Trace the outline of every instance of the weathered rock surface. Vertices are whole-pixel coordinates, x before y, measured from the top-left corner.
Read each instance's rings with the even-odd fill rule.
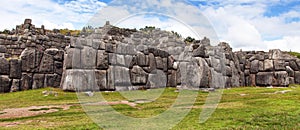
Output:
[[[98,50],[97,55],[97,63],[96,68],[101,70],[105,70],[108,69],[108,54],[104,52],[106,51],[103,50]]]
[[[21,56],[22,64],[22,72],[32,72],[34,70],[35,66],[36,56],[35,49],[31,49],[27,48],[22,52]]]
[[[8,71],[10,70],[10,66],[9,61],[4,58],[1,58],[0,56],[0,74],[7,75],[11,72]]]
[[[32,74],[24,73],[22,74],[21,83],[21,89],[20,87],[21,91],[26,90],[32,89],[32,82],[33,78],[32,80]]]
[[[44,87],[44,83],[45,75],[43,74],[35,74],[33,77],[33,82],[32,89],[36,89],[43,88]]]
[[[259,72],[256,76],[256,84],[259,86],[271,86],[272,84],[273,76],[274,78],[273,72]]]
[[[12,59],[11,61],[10,59],[10,73],[9,77],[12,79],[21,79],[22,74],[21,69],[21,60],[16,59]]]
[[[146,85],[148,79],[148,75],[142,68],[138,66],[134,66],[133,69],[132,68],[130,75],[131,73],[130,77],[133,85]]]
[[[10,92],[10,87],[11,89],[10,85],[11,87],[11,78],[10,80],[8,76],[0,76],[0,93],[5,93]]]

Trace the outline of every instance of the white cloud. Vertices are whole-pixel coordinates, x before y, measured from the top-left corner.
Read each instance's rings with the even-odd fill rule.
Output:
[[[43,25],[47,27],[47,28],[56,29],[67,29],[65,28],[72,30],[76,29],[75,28],[73,24],[71,23],[66,23],[58,24],[51,22],[47,20],[44,20],[43,23]]]
[[[268,47],[268,49],[279,49],[287,51],[293,51],[300,52],[300,44],[299,46],[300,40],[300,36],[286,36],[281,39],[270,41],[264,41],[264,42]]]
[[[73,1],[67,2],[63,5],[69,9],[73,10],[75,12],[95,13],[97,11],[94,9],[100,9],[102,7],[107,6],[106,3],[101,2],[96,0],[75,0]]]
[[[0,20],[1,20],[0,29],[1,30],[8,28],[8,29],[15,28],[15,25],[21,24],[25,18],[31,18],[36,26],[40,26],[43,24],[48,24],[44,26],[48,29],[59,28],[73,28],[79,29],[93,16],[95,12],[107,4],[100,2],[96,0],[72,0],[74,1],[64,3],[61,1],[57,3],[51,0],[14,0],[14,2],[10,1],[2,1],[0,5],[1,10],[0,11],[0,15],[6,17],[1,17]],[[81,12],[85,10],[87,12]],[[46,19],[49,22],[45,22]]]
[[[299,32],[300,25],[300,21],[293,21],[287,22],[287,19],[300,18],[300,12],[294,10],[290,10],[289,12],[280,14],[279,16],[269,17],[263,16],[267,9],[272,3],[277,2],[277,0],[269,1],[268,2],[262,1],[250,1],[246,0],[230,1],[213,0],[221,3],[216,5],[206,6],[199,6],[204,13],[212,23],[218,35],[222,41],[225,41],[230,43],[234,50],[240,50],[238,49],[249,50],[265,50],[277,48],[287,51],[291,50],[300,50],[300,45],[296,45],[299,43],[297,36],[300,36],[300,30]],[[249,2],[252,4],[241,5],[241,3],[246,3]]]

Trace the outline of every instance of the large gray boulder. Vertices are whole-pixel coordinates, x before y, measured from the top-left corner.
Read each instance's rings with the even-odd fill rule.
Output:
[[[10,70],[10,64],[8,60],[4,58],[0,57],[0,74],[7,75],[11,72],[9,72]]]
[[[211,68],[211,77],[210,88],[221,88],[219,89],[225,88],[226,78],[226,77],[221,74],[223,73],[219,73],[215,71],[214,72]]]
[[[147,57],[144,53],[138,52],[137,55],[137,64],[142,67],[146,67],[149,66],[149,62],[148,55]]]
[[[152,71],[149,75],[148,81],[146,86],[148,86],[146,87],[152,89],[155,88],[163,88],[167,86],[167,77],[165,73],[161,70],[156,70]],[[177,81],[175,81],[176,83],[177,86]]]
[[[10,59],[10,73],[9,77],[12,79],[21,79],[22,74],[21,69],[21,60],[16,59],[12,59],[11,61]]]
[[[95,73],[96,79],[96,83],[99,88],[99,90],[103,91],[105,90],[109,90],[109,88],[107,86],[107,71],[103,70],[96,70]]]
[[[286,66],[286,72],[288,73],[289,77],[294,77],[294,71],[290,66]]]
[[[55,61],[54,64],[54,72],[57,74],[62,75],[63,71],[63,63],[58,61]]]
[[[259,72],[256,76],[256,85],[259,86],[268,86],[272,85],[272,81],[274,77],[273,72]]]
[[[61,88],[65,91],[75,91],[79,92],[86,91],[98,91],[99,89],[97,85],[96,84],[95,75],[95,71],[91,70],[83,70],[75,69],[73,70],[66,70],[65,75],[65,76],[62,82],[62,86]]]
[[[91,47],[87,47],[85,46],[81,51],[81,68],[86,69],[91,69],[95,68],[96,64],[97,50],[96,50]]]
[[[116,88],[117,90],[117,87],[125,88],[129,86],[131,86],[130,80],[130,76],[129,69],[125,67],[117,66],[112,66],[112,71],[110,71],[111,74],[110,75],[114,77],[114,81],[113,81]]]
[[[0,45],[0,53],[6,53],[7,52],[7,48],[3,45]]]
[[[76,48],[68,48],[66,51],[64,65],[65,63],[66,69],[80,69],[81,67],[81,53],[80,49]]]
[[[11,87],[10,92],[15,92],[20,91],[20,80],[18,79],[14,79],[13,78]]]
[[[32,89],[32,82],[33,78],[32,80],[32,74],[27,73],[23,73],[22,75],[21,82],[21,88],[20,86],[21,91]]]
[[[264,61],[264,70],[267,71],[273,71],[274,69],[273,60],[270,60],[268,59]]]
[[[0,76],[0,93],[5,93],[10,92],[11,84],[11,78],[10,80],[8,76]]]
[[[125,55],[122,55],[116,54],[116,65],[127,67],[125,61]]]
[[[176,87],[177,85],[177,71],[175,70],[169,70],[172,72],[168,75],[167,86],[170,87]]]
[[[283,56],[282,51],[281,51],[278,49],[273,49],[275,50],[270,50],[270,52],[272,55],[272,59],[277,60],[284,59]]]
[[[114,82],[115,83],[114,73],[113,75],[114,71],[113,68],[114,70],[113,66],[109,66],[108,70],[107,71],[107,89],[113,91],[116,89]]]
[[[34,74],[33,78],[33,82],[32,89],[36,89],[43,88],[44,87],[45,75],[43,74]]]
[[[54,63],[53,56],[49,54],[45,53],[44,54],[39,68],[39,72],[44,73],[53,73],[54,71]]]
[[[181,79],[181,87],[188,89],[198,89],[200,86],[200,81],[202,77],[203,72],[202,68],[200,68],[197,62],[182,62],[179,64]]]
[[[259,72],[259,60],[253,60],[251,63],[250,69],[250,73],[253,74],[255,74]]]
[[[131,64],[133,60],[133,56],[131,55],[125,55],[124,58],[124,62],[125,62],[124,66],[128,68],[130,68]]]
[[[230,67],[231,65],[232,70],[231,85],[234,87],[238,87],[240,84],[240,78],[239,71],[235,64],[233,63],[235,62],[231,62]]]
[[[160,57],[155,57],[155,61],[157,69],[163,70],[164,68],[163,59]]]
[[[264,71],[264,61],[259,61],[259,72],[260,72]]]
[[[284,71],[286,69],[285,66],[285,61],[283,60],[274,60],[274,65],[275,71]]]
[[[294,79],[296,84],[300,84],[300,72],[298,70],[297,72],[296,70]]]
[[[22,53],[20,57],[21,57],[22,63],[22,72],[32,72],[35,67],[36,55],[35,49],[32,49],[26,48]]]
[[[108,69],[108,54],[103,50],[98,50],[97,55],[97,61],[96,68],[101,70],[105,70]]]
[[[299,68],[296,62],[291,60],[290,62],[289,60],[289,64],[291,68],[295,71],[299,71]]]
[[[65,52],[63,50],[59,50],[54,56],[54,60],[59,61],[63,62],[62,61],[64,60],[64,56]]]
[[[204,45],[200,45],[199,47],[194,50],[193,51],[193,57],[205,57],[205,52],[206,50]]]
[[[274,86],[278,86],[285,87],[289,85],[289,80],[288,73],[285,71],[279,71],[274,73],[274,77],[272,85]]]
[[[62,77],[60,75],[56,74],[46,74],[45,76],[45,80],[44,87],[53,87],[58,88],[60,85]]]
[[[133,66],[133,67],[130,72],[130,76],[132,84],[135,85],[146,85],[148,79],[148,75],[141,67],[137,66]]]
[[[200,87],[202,88],[206,88],[210,86],[209,84],[211,79],[211,73],[210,69],[208,65],[204,59],[202,59],[198,61],[203,63],[198,63],[202,65],[201,68],[203,69],[202,76],[200,82]],[[177,75],[178,77],[178,74]]]

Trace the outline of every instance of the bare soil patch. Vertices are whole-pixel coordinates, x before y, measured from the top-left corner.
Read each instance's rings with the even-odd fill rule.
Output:
[[[19,118],[24,117],[28,117],[35,116],[43,114],[56,112],[60,110],[69,110],[71,105],[52,105],[50,106],[34,106],[22,108],[15,108],[5,109],[2,111],[0,111],[0,118],[2,119]],[[18,124],[17,122],[16,124]],[[1,123],[0,125],[1,127]]]

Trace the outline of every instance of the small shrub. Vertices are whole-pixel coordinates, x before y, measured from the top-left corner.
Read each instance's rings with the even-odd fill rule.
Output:
[[[186,38],[185,38],[184,42],[188,44],[189,43],[193,43],[195,40],[196,39],[189,36]]]

